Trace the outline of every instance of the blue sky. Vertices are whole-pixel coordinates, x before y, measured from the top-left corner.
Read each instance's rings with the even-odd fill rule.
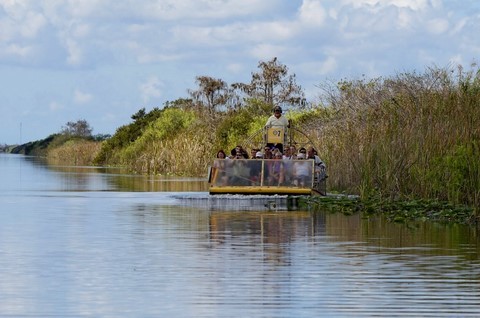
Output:
[[[321,92],[317,85],[326,82],[366,77],[391,76],[401,72],[423,72],[428,66],[448,67],[462,64],[466,69],[480,58],[480,2],[474,0],[229,0],[0,0],[0,144],[14,144],[42,139],[60,130],[67,122],[85,119],[90,123],[94,134],[113,134],[117,128],[132,121],[130,116],[142,108],[162,107],[165,102],[188,97],[187,89],[196,89],[195,77],[202,75],[224,79],[227,83],[248,82],[260,61],[267,61],[275,57],[297,76],[297,81],[305,90],[308,100],[314,102]]]

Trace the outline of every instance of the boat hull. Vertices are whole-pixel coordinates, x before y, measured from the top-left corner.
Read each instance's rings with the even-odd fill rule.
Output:
[[[274,194],[283,195],[310,195],[314,194],[312,189],[306,188],[287,187],[275,186],[270,187],[266,186],[225,186],[221,187],[215,186],[211,186],[209,189],[210,194],[233,194],[256,195],[276,195]]]
[[[222,159],[214,161],[214,166],[209,169],[209,194],[216,194],[276,195],[326,195],[326,174],[316,172],[313,160],[254,160],[242,159],[228,160]]]

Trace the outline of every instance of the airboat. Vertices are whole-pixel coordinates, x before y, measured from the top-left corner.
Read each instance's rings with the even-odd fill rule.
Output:
[[[210,195],[229,194],[260,195],[303,195],[307,196],[316,195],[326,195],[326,184],[327,174],[326,169],[315,164],[315,160],[293,159],[255,159],[215,159],[208,172],[209,191]],[[311,146],[318,150],[307,134],[295,128],[273,127],[266,127],[253,134],[242,146],[248,149],[258,148],[263,150],[265,146],[282,149],[286,146],[295,146],[296,150]]]

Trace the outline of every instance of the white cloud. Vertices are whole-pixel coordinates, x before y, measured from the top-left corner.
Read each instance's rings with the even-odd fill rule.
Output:
[[[480,26],[480,8],[476,0],[455,1],[437,0],[308,0],[296,1],[274,0],[69,0],[0,0],[0,71],[4,76],[0,86],[10,88],[0,91],[0,100],[27,109],[31,108],[46,112],[64,109],[57,99],[67,106],[69,101],[84,105],[75,109],[79,118],[89,118],[89,112],[101,118],[114,107],[119,126],[125,123],[138,105],[139,100],[161,104],[163,100],[173,100],[183,96],[197,75],[211,75],[231,82],[244,81],[255,71],[259,61],[266,61],[275,57],[296,73],[300,86],[312,87],[324,78],[389,75],[398,70],[420,70],[429,65],[446,65],[451,61],[468,63],[480,54],[480,46],[477,33]],[[0,133],[8,130],[2,126]]]
[[[270,0],[225,0],[221,1],[217,0],[163,0],[161,1],[153,1],[147,2],[145,6],[140,6],[137,10],[146,16],[169,20],[188,19],[217,19],[228,20],[237,17],[247,17],[251,15],[258,15],[271,10],[280,1]]]
[[[328,56],[325,60],[317,62],[311,62],[301,63],[299,67],[302,73],[309,74],[310,77],[319,77],[327,75],[333,73],[337,69],[338,65],[337,59],[333,56]]]
[[[42,14],[40,14],[33,12],[27,12],[23,18],[22,19],[20,31],[21,35],[27,38],[31,38],[35,37],[38,33],[47,23],[46,19],[45,18]]]
[[[32,48],[29,46],[21,46],[17,44],[10,44],[1,49],[0,53],[0,57],[5,56],[15,56],[26,57],[32,52]]]
[[[65,44],[68,54],[67,59],[67,63],[70,65],[75,66],[81,64],[83,58],[83,54],[82,50],[76,41],[72,39],[67,39]]]
[[[445,32],[449,29],[449,24],[448,20],[440,18],[436,19],[433,19],[427,22],[427,27],[429,32],[435,34],[441,34]]]
[[[321,6],[321,1],[315,0],[304,0],[299,10],[299,18],[301,23],[310,26],[322,26],[324,23],[327,16],[326,10]]]
[[[159,98],[162,94],[163,83],[161,82],[157,76],[152,76],[148,78],[146,82],[142,83],[139,87],[141,95],[143,102],[148,102],[153,98]]]
[[[380,9],[378,8],[383,8],[389,6],[393,6],[401,8],[408,8],[415,11],[419,10],[423,10],[427,8],[431,4],[435,6],[438,1],[432,0],[344,0],[340,2],[344,5],[354,6],[352,7],[356,8],[365,7],[375,8]]]
[[[236,74],[238,74],[244,71],[245,71],[245,67],[242,64],[238,63],[230,63],[232,64],[228,64],[226,68],[229,72]]]
[[[78,89],[77,88],[74,92],[74,96],[73,98],[75,103],[78,104],[84,104],[89,102],[93,99],[93,95],[86,93],[83,92]]]

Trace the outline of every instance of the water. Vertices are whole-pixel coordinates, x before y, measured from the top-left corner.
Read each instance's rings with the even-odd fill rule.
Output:
[[[304,211],[287,211],[284,197],[263,197],[253,200],[239,196],[208,197],[203,179],[156,178],[128,175],[114,169],[82,168],[50,166],[35,158],[0,153],[0,317],[352,317],[390,316],[415,317],[475,317],[480,315],[480,250],[477,229],[465,226],[426,223],[410,226],[389,223],[379,217],[368,220],[355,216]]]

